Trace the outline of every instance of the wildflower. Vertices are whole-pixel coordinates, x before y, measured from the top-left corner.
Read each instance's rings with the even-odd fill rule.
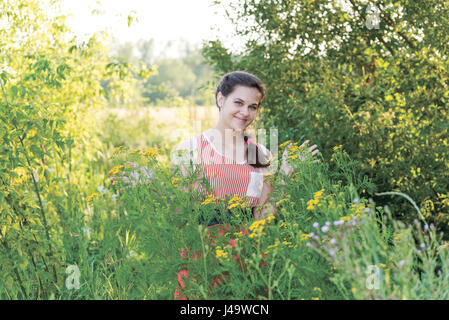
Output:
[[[132,162],[127,161],[125,164],[125,167],[130,168],[130,167],[135,168],[139,167],[138,166],[138,165]]]
[[[313,225],[314,228],[318,229],[319,227],[319,223],[317,222],[316,221]]]
[[[210,195],[200,204],[202,205],[206,205],[213,202],[214,201],[214,197],[211,195]]]
[[[251,238],[253,238],[259,235],[263,232],[265,221],[266,223],[265,219],[264,219],[253,222],[253,223],[249,228],[252,233],[248,236]]]
[[[405,260],[401,260],[399,263],[400,267],[403,267],[405,263]]]
[[[308,239],[312,237],[311,236],[310,234],[301,234],[301,236],[300,240],[303,241]]]
[[[359,199],[358,198],[354,198],[353,201],[354,204],[358,204],[359,203]]]
[[[298,143],[295,143],[294,145],[289,148],[289,153],[287,154],[292,155],[298,152],[299,150],[300,152],[300,146],[299,148],[296,144]]]
[[[288,140],[286,141],[279,146],[279,148],[283,148],[284,147],[292,141],[290,140]]]
[[[91,194],[91,195],[87,197],[86,201],[88,202],[92,200],[94,200],[92,199],[99,196],[98,193],[95,193]]]
[[[312,199],[307,202],[308,207],[307,205],[307,210],[313,210],[315,207],[319,202],[320,201],[316,199]]]
[[[130,250],[126,257],[128,259],[129,259],[135,255],[135,252],[132,250]]]
[[[319,200],[322,195],[322,194],[324,191],[324,189],[322,189],[314,193],[314,198],[308,201],[307,204],[307,210],[311,210],[315,209],[315,206],[321,206],[321,203],[319,203]]]
[[[420,245],[421,249],[423,249],[424,250],[426,246],[425,243],[421,243]]]
[[[121,146],[114,148],[113,153],[116,154],[114,153],[119,153],[123,147],[124,146]]]
[[[267,248],[268,249],[274,248],[278,246],[279,244],[280,243],[278,239],[276,239],[274,244],[273,245],[269,245]]]
[[[179,178],[173,177],[171,181],[172,185],[176,186],[177,184],[181,179]]]
[[[322,189],[314,193],[314,198],[318,198],[321,197],[321,196],[325,189]]]
[[[338,146],[334,146],[333,149],[335,151],[336,151],[341,148],[342,148],[342,145],[336,145]]]
[[[109,190],[103,186],[101,184],[97,189],[97,191],[101,194],[109,193]]]
[[[282,199],[275,203],[277,204],[274,206],[278,207],[284,202],[288,200],[288,198],[284,198]]]
[[[394,237],[395,242],[396,241],[400,239],[402,237],[402,233],[398,233],[400,234],[396,234]]]
[[[321,229],[322,232],[326,233],[329,229],[329,227],[327,226],[323,226]]]
[[[117,166],[116,166],[109,170],[108,175],[116,175],[120,170],[120,169],[124,167],[123,165],[119,165]]]
[[[152,148],[142,153],[143,156],[147,156],[153,158],[155,158],[157,155],[157,150],[156,148]]]
[[[344,224],[344,220],[336,220],[338,221],[334,221],[334,225],[337,226]]]
[[[331,238],[333,239],[329,239],[331,240],[329,241],[331,244],[335,244],[336,243],[336,239],[335,238]]]
[[[134,150],[129,153],[131,154],[135,154],[140,152],[141,151],[138,147],[137,149],[134,149]]]
[[[315,287],[314,286],[313,291],[317,291],[321,292],[321,289],[319,287]]]
[[[238,196],[240,195],[236,194],[229,200],[228,205],[228,209],[231,209],[235,207],[240,206],[242,208],[246,207],[245,206],[245,203],[243,199]]]
[[[386,264],[380,263],[380,265],[382,268],[386,268]]]
[[[345,217],[341,217],[340,220],[343,221],[349,221],[351,218],[351,216],[343,216]]]
[[[221,259],[219,260],[223,259],[227,259],[228,257],[228,253],[220,248],[221,247],[217,247],[216,252],[216,258]]]
[[[111,196],[111,200],[114,201],[116,201],[117,197],[117,194],[112,194]]]

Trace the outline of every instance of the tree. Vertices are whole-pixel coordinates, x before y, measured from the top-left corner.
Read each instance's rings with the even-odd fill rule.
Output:
[[[88,112],[103,107],[107,102],[102,81],[108,80],[109,96],[121,96],[131,80],[129,68],[120,63],[110,63],[104,34],[95,34],[83,43],[74,38],[65,24],[65,16],[47,17],[45,2],[37,0],[9,0],[0,2],[0,24],[7,27],[0,28],[0,82],[1,86],[0,117],[0,211],[0,283],[7,284],[0,289],[0,297],[8,296],[4,292],[15,283],[19,293],[16,299],[35,298],[48,298],[61,290],[64,285],[66,263],[72,260],[71,247],[80,245],[72,240],[70,234],[81,228],[85,217],[82,206],[75,205],[77,199],[81,198],[85,187],[75,182],[91,175],[85,165],[86,160],[92,160],[97,153],[96,142],[88,135],[91,124],[85,120]],[[59,1],[51,1],[51,6]]]
[[[280,138],[300,140],[305,137],[317,143],[326,159],[331,159],[333,146],[342,145],[352,158],[359,161],[359,173],[369,175],[376,184],[378,191],[401,191],[409,194],[419,203],[427,218],[446,230],[449,219],[449,199],[448,108],[448,51],[449,35],[446,31],[449,27],[448,1],[380,1],[272,0],[264,1],[247,0],[229,2],[229,17],[236,27],[236,35],[246,40],[245,51],[237,56],[218,41],[210,41],[203,48],[204,55],[219,73],[235,70],[245,70],[261,77],[267,83],[268,95],[264,104],[262,122],[267,127],[274,125],[280,128]],[[396,214],[409,221],[415,217],[411,206],[400,199],[393,199]],[[381,204],[393,200],[374,197],[374,189],[368,194]]]

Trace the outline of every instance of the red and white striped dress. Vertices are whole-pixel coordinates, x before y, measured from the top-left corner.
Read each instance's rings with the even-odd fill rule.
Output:
[[[227,157],[218,152],[213,144],[206,135],[203,133],[198,136],[182,142],[178,147],[172,157],[172,164],[180,165],[183,175],[188,175],[185,165],[192,172],[198,169],[201,177],[205,177],[210,185],[215,197],[225,198],[236,194],[245,201],[247,206],[252,207],[259,205],[263,187],[263,177],[269,173],[269,167],[263,168],[254,168],[245,161],[238,163],[234,160]],[[178,285],[175,291],[174,300],[183,300],[187,299],[183,292],[186,285],[185,281],[188,276],[188,272],[185,268],[178,273]],[[194,186],[203,196],[203,200],[209,195],[206,189],[202,184],[195,182]],[[222,276],[217,276],[214,281],[214,289],[223,282]],[[258,144],[259,149],[271,158],[271,153],[263,146]],[[224,229],[217,229],[220,238],[226,233]],[[233,255],[233,260],[237,262],[240,261],[238,255]],[[230,237],[230,242],[231,246],[235,246],[235,240]],[[181,257],[185,256],[186,249],[182,249]],[[178,152],[183,150],[181,158]],[[196,259],[196,253],[194,253],[194,259]]]
[[[172,161],[179,164],[180,160],[185,164],[193,163],[193,170],[199,169],[200,177],[205,177],[209,183],[215,196],[223,199],[227,196],[231,196],[237,195],[242,198],[249,207],[253,207],[259,205],[259,201],[262,193],[263,183],[263,179],[265,175],[269,174],[269,167],[263,168],[255,168],[245,161],[239,163],[234,160],[229,158],[218,152],[214,145],[203,132],[202,134],[183,142],[178,146],[177,150],[186,150],[190,152],[181,159],[176,157],[176,162],[172,156]],[[198,182],[193,185],[203,196],[203,200],[207,197],[208,193],[205,187]],[[267,154],[271,158],[271,154],[263,145],[258,144],[259,150]]]

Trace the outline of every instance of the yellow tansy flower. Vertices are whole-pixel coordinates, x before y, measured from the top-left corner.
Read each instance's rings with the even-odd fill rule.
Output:
[[[206,205],[210,203],[214,202],[214,197],[211,195],[210,195],[200,204],[202,205]]]
[[[335,151],[343,147],[341,146],[343,145],[337,145],[339,146],[334,146],[333,149]]]
[[[119,153],[120,151],[123,147],[124,146],[120,146],[115,148],[114,147],[113,153]]]
[[[228,257],[228,253],[220,248],[221,247],[217,247],[216,252],[216,258],[217,258],[221,260],[223,259],[227,259]]]
[[[88,202],[92,200],[94,200],[92,199],[99,196],[98,193],[95,193],[91,194],[91,195],[87,197],[86,201]]]
[[[311,235],[309,234],[301,234],[301,236],[300,240],[303,241],[307,240],[307,239],[311,238]]]
[[[172,185],[176,185],[180,180],[180,178],[173,177],[171,181]]]
[[[142,153],[144,154],[141,155],[146,156],[148,156],[154,158],[157,156],[157,150],[156,148],[152,148]]]
[[[111,175],[116,175],[120,170],[120,169],[124,167],[123,165],[120,165],[116,166],[109,170],[108,174]]]
[[[286,141],[279,146],[279,148],[283,148],[284,147],[292,141],[290,140],[288,140]]]

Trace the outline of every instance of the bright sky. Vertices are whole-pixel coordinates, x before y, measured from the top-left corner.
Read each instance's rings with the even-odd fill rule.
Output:
[[[223,5],[212,6],[212,0],[92,0],[64,0],[61,10],[72,15],[68,18],[67,23],[78,36],[86,36],[95,31],[106,30],[112,34],[121,42],[154,38],[156,42],[156,54],[169,39],[175,41],[182,39],[195,43],[200,43],[204,39],[215,39],[221,30],[219,39],[226,44],[233,42],[231,36],[233,27],[225,17]],[[128,29],[128,17],[129,13],[137,18],[139,22],[133,22]],[[99,13],[92,15],[92,10]]]

